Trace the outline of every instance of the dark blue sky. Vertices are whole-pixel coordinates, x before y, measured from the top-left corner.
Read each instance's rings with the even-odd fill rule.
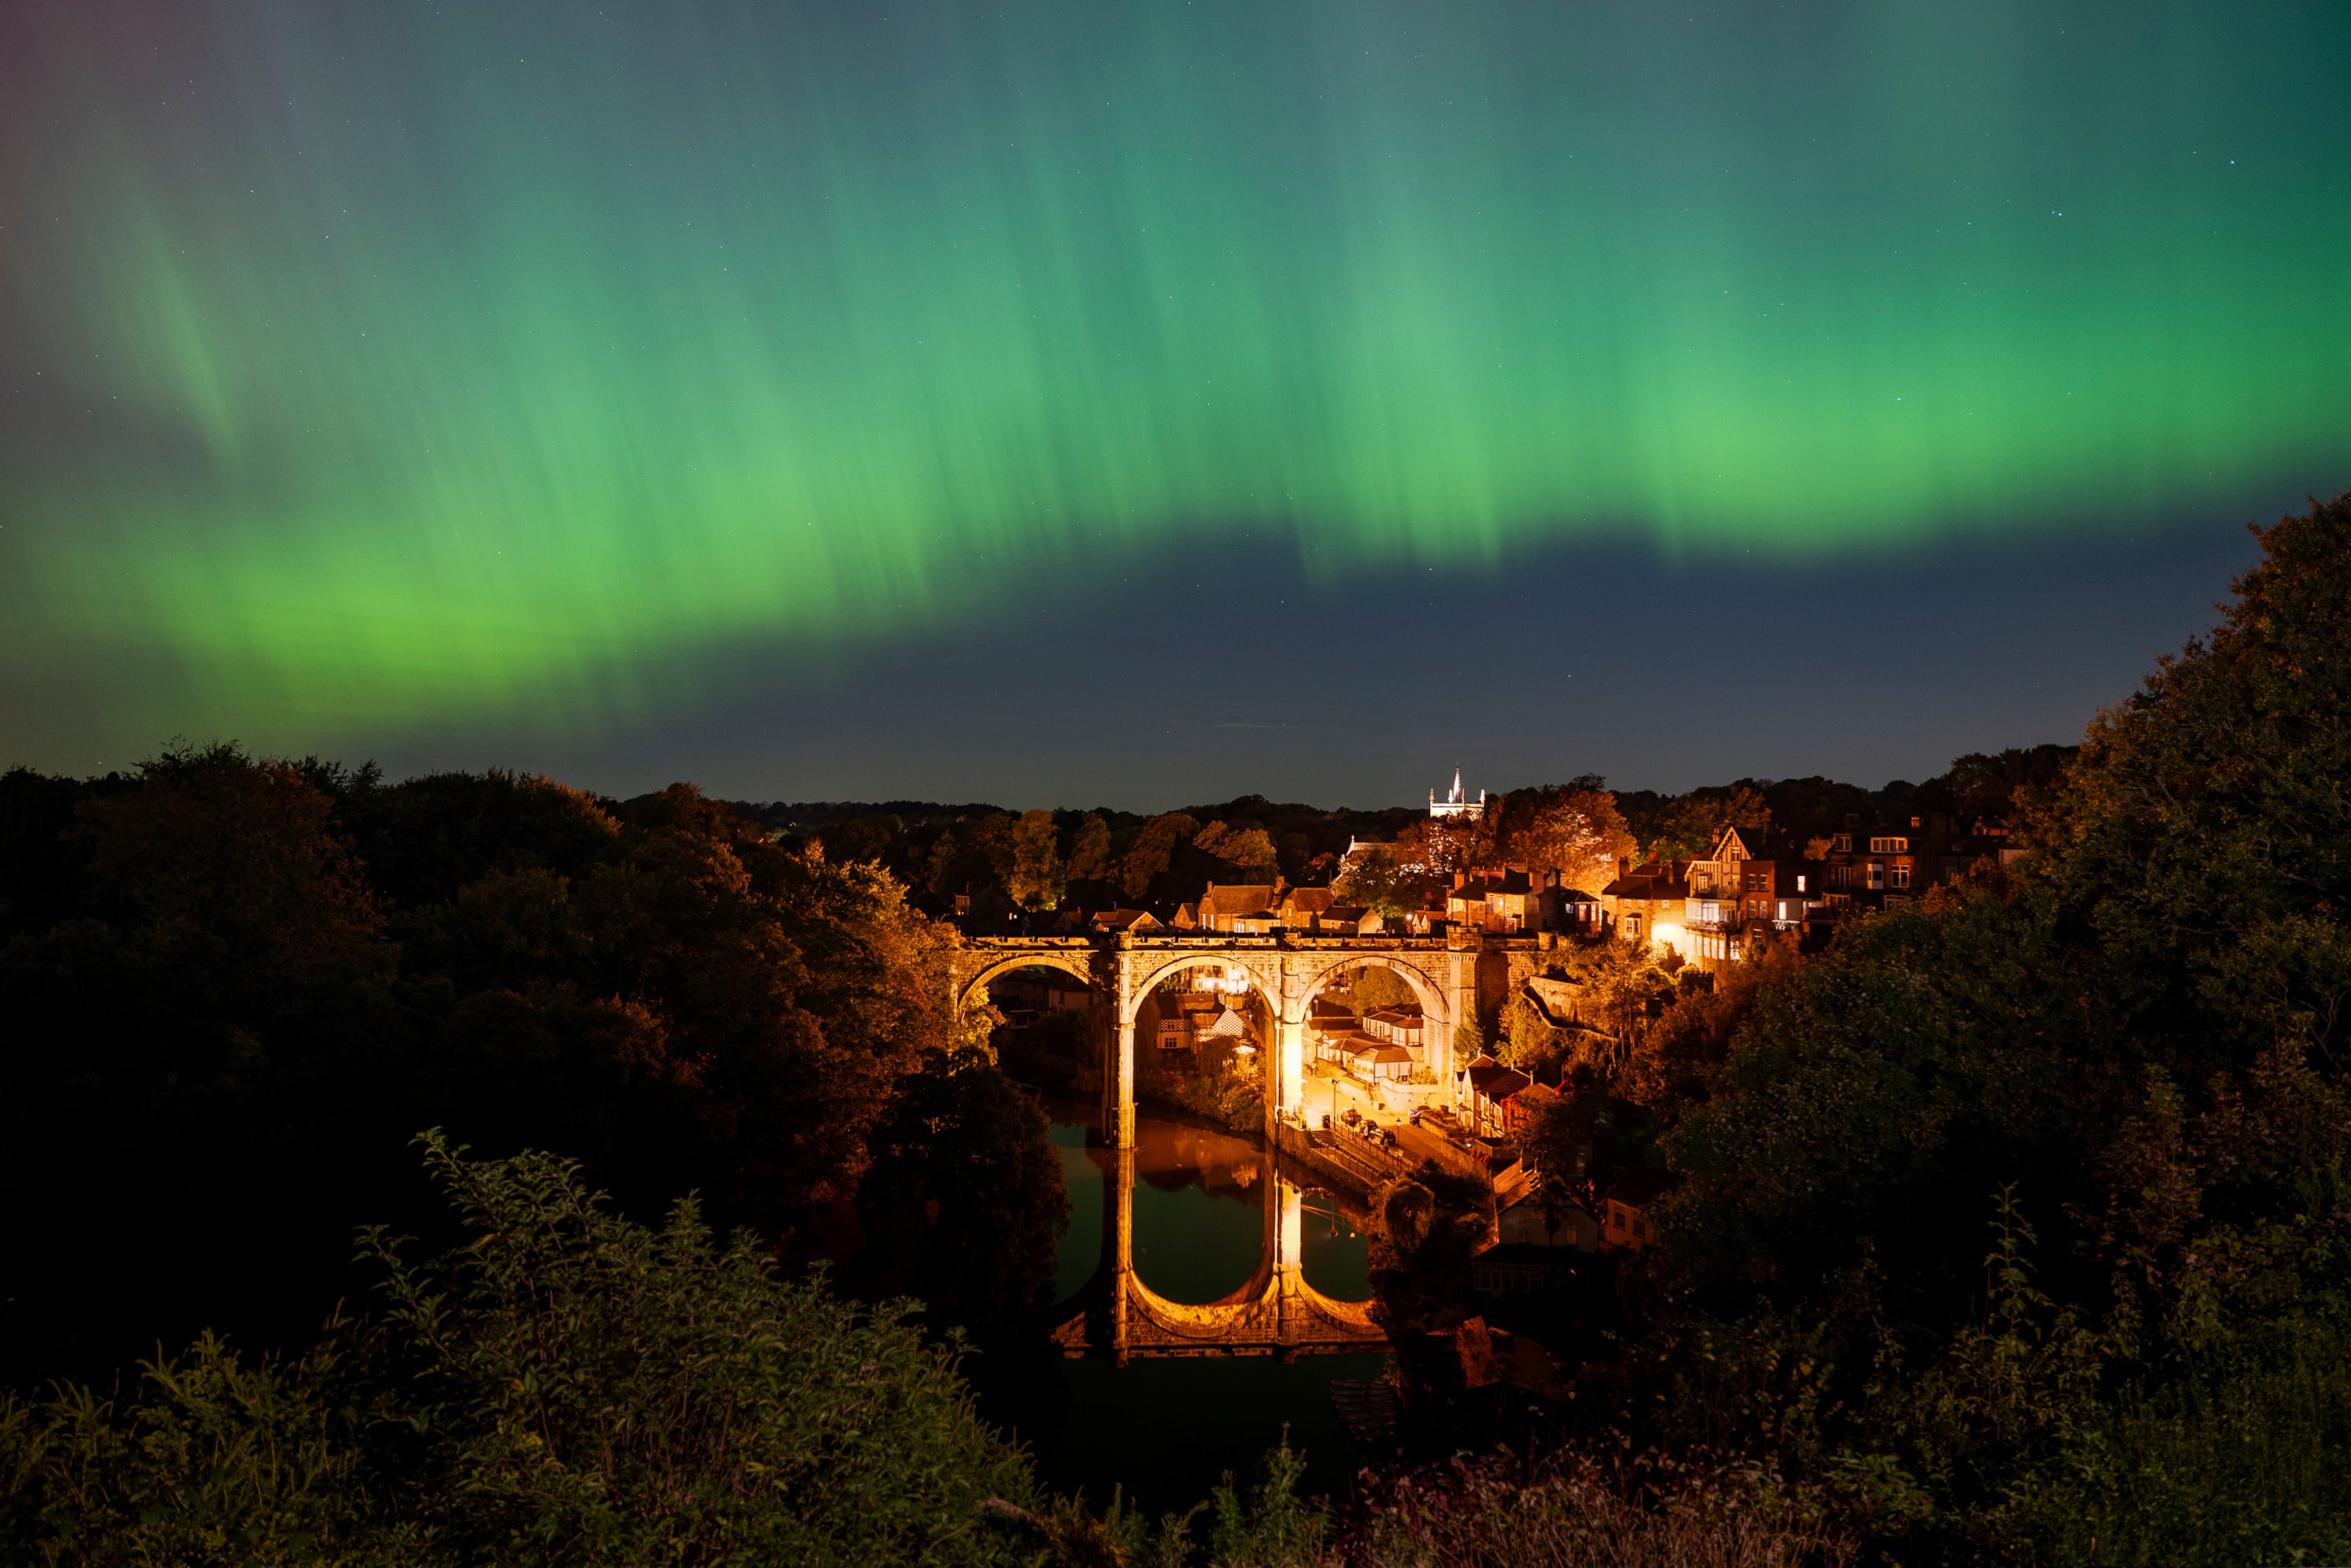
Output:
[[[392,771],[504,762],[623,794],[687,778],[727,797],[774,800],[908,798],[1150,810],[1258,791],[1274,799],[1372,807],[1419,800],[1459,762],[1470,789],[1508,789],[1594,771],[1621,787],[1673,790],[1737,778],[1823,774],[1870,786],[1937,773],[1958,753],[2077,738],[2094,712],[2127,695],[2157,658],[2210,625],[2231,579],[2255,558],[2244,519],[2274,517],[2290,500],[2277,497],[2258,515],[2105,531],[2050,528],[1826,565],[1663,560],[1650,547],[1556,549],[1486,573],[1414,570],[1311,586],[1289,542],[1236,539],[1173,559],[1088,561],[1058,582],[1040,578],[1016,616],[862,654],[743,659],[723,696],[585,745],[475,733],[382,754]]]

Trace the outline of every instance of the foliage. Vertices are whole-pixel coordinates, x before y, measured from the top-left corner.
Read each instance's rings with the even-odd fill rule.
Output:
[[[2343,1169],[2351,1146],[2339,998],[2351,992],[2351,727],[2345,703],[2351,631],[2351,497],[2259,531],[2263,554],[2212,636],[2164,661],[2138,695],[2093,725],[2078,753],[1970,761],[1951,776],[1972,799],[2022,796],[2018,862],[1844,926],[1825,954],[1784,953],[1675,999],[1607,1074],[1611,1089],[1653,1108],[1679,1184],[1652,1207],[1661,1243],[1621,1276],[1633,1335],[1591,1402],[1667,1443],[1718,1442],[1813,1479],[1852,1458],[1913,1477],[1928,1504],[1902,1528],[1903,1560],[2228,1562],[2339,1552],[2351,1529],[2351,1373]],[[1982,1274],[1953,1239],[1977,1232],[1991,1191],[1997,1240]]]
[[[1300,1495],[1305,1470],[1304,1457],[1289,1447],[1286,1431],[1280,1447],[1266,1454],[1260,1478],[1246,1493],[1236,1488],[1229,1471],[1210,1499],[1209,1557],[1217,1568],[1311,1568],[1323,1560],[1323,1546],[1331,1530],[1323,1509]]]
[[[1353,1004],[1362,1013],[1389,1007],[1419,1005],[1419,998],[1409,981],[1384,965],[1368,965],[1351,973],[1347,986]]]
[[[1426,879],[1418,870],[1403,864],[1395,849],[1379,844],[1361,852],[1350,859],[1332,887],[1336,898],[1346,904],[1366,908],[1384,917],[1395,918],[1426,906]]]
[[[415,1126],[440,1124],[491,1150],[558,1147],[584,1159],[629,1211],[651,1214],[698,1188],[719,1218],[785,1237],[857,1189],[873,1130],[919,1062],[967,1045],[974,1025],[946,1004],[949,932],[909,907],[902,886],[871,862],[830,860],[815,843],[785,842],[684,786],[622,805],[526,776],[442,774],[388,786],[371,771],[256,758],[227,746],[169,750],[133,777],[77,784],[12,772],[0,794],[11,844],[9,941],[0,958],[0,1003],[16,1025],[0,1046],[0,1181],[53,1193],[0,1260],[0,1300],[13,1302],[0,1370],[17,1378],[110,1368],[160,1337],[183,1343],[208,1322],[260,1346],[293,1346],[352,1285],[342,1237],[367,1217],[421,1229],[443,1223],[403,1147]],[[139,1246],[112,1245],[124,1214],[143,1217]]]
[[[1367,1502],[1368,1519],[1344,1559],[1374,1568],[1440,1563],[1469,1568],[1667,1568],[1703,1563],[1726,1568],[1824,1568],[1855,1561],[1859,1544],[1841,1516],[1851,1512],[1850,1497],[1823,1489],[1792,1489],[1771,1470],[1754,1464],[1679,1460],[1652,1452],[1608,1462],[1573,1448],[1531,1463],[1506,1452],[1420,1469],[1392,1471],[1375,1479]]]
[[[1024,813],[1008,833],[1008,852],[1005,861],[997,867],[998,876],[1008,895],[1020,908],[1032,911],[1057,908],[1065,887],[1064,869],[1057,852],[1058,837],[1050,811],[1040,810]]]
[[[1723,827],[1761,831],[1771,826],[1771,810],[1761,790],[1750,785],[1702,788],[1667,801],[1642,820],[1639,831],[1646,858],[1667,860],[1698,858],[1709,854]]]
[[[141,1396],[123,1407],[70,1389],[37,1412],[13,1406],[0,1422],[13,1502],[33,1521],[26,1535],[37,1561],[429,1563],[987,1563],[1021,1556],[983,1517],[987,1499],[1032,1500],[1026,1462],[977,1420],[955,1370],[955,1343],[933,1343],[898,1321],[910,1302],[872,1317],[827,1298],[818,1282],[783,1282],[748,1237],[720,1245],[686,1201],[658,1231],[621,1219],[583,1186],[577,1167],[540,1154],[475,1163],[428,1134],[427,1157],[472,1241],[424,1263],[378,1230],[364,1249],[383,1270],[384,1329],[366,1333],[342,1324],[300,1363],[247,1364],[208,1337],[182,1363],[150,1367]]]
[[[1098,812],[1086,815],[1074,831],[1066,858],[1066,875],[1070,882],[1092,881],[1107,878],[1112,867],[1110,828]]]
[[[1180,812],[1155,817],[1144,824],[1119,862],[1119,884],[1130,899],[1144,899],[1155,880],[1168,872],[1177,847],[1189,844],[1201,827],[1194,818]]]
[[[858,1189],[857,1208],[868,1242],[860,1265],[879,1271],[893,1289],[922,1296],[936,1322],[974,1322],[1028,1310],[1052,1286],[1059,1239],[1069,1225],[1070,1208],[1045,1113],[1032,1096],[977,1051],[935,1052],[900,1083],[891,1113],[869,1139],[874,1162]]]
[[[1567,886],[1595,892],[1613,879],[1618,859],[1635,854],[1636,845],[1614,802],[1595,777],[1563,784],[1514,791],[1489,805],[1486,830],[1492,841],[1492,858],[1510,862],[1524,862],[1535,871],[1559,869]]]
[[[1223,874],[1210,876],[1212,881],[1233,881],[1247,883],[1271,883],[1279,873],[1278,852],[1272,839],[1261,826],[1235,826],[1217,820],[1202,828],[1193,840],[1193,846],[1210,859]]]
[[[1490,1232],[1494,1219],[1492,1188],[1486,1180],[1447,1169],[1426,1159],[1416,1170],[1387,1182],[1372,1196],[1373,1225],[1366,1259],[1375,1316],[1397,1345],[1407,1348],[1416,1337],[1461,1321],[1470,1259]]]
[[[10,1563],[238,1563],[270,1568],[439,1560],[430,1531],[404,1515],[406,1500],[372,1461],[381,1397],[356,1383],[354,1364],[381,1354],[380,1338],[338,1318],[317,1346],[291,1364],[243,1361],[218,1337],[204,1333],[182,1358],[144,1364],[135,1395],[107,1399],[84,1387],[63,1387],[38,1406],[0,1399],[0,1485],[6,1488],[0,1535]]]

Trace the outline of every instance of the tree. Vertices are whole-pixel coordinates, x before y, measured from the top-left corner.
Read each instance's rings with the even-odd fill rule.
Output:
[[[773,842],[758,824],[683,786],[622,805],[519,775],[440,775],[388,786],[370,770],[270,761],[216,747],[166,753],[132,779],[0,787],[1,842],[42,846],[7,883],[28,893],[0,967],[0,1007],[15,1026],[0,1048],[0,1182],[53,1191],[0,1257],[0,1299],[14,1303],[0,1354],[17,1378],[99,1371],[164,1336],[183,1343],[208,1322],[250,1344],[292,1346],[350,1286],[343,1238],[360,1218],[433,1223],[404,1145],[414,1126],[440,1123],[496,1152],[555,1146],[584,1160],[632,1213],[656,1214],[687,1190],[784,1246],[830,1204],[851,1199],[868,1159],[868,1136],[925,1053],[962,1048],[970,1026],[946,1001],[949,934],[908,906],[904,888],[872,862],[831,860],[815,842]],[[110,1243],[124,1212],[150,1226],[135,1248]],[[18,1044],[69,1040],[69,1052]]]
[[[1424,907],[1425,880],[1419,870],[1401,864],[1397,852],[1383,844],[1362,851],[1349,860],[1333,886],[1334,895],[1347,904],[1364,907],[1384,917],[1395,917]]]
[[[1771,808],[1759,789],[1743,784],[1697,789],[1665,802],[1643,829],[1644,852],[1651,859],[1689,859],[1708,855],[1723,827],[1764,831],[1771,824]]]
[[[1261,826],[1231,827],[1222,821],[1213,821],[1193,837],[1193,846],[1230,870],[1232,879],[1249,883],[1274,882],[1279,873],[1278,852],[1270,835]]]
[[[1178,846],[1189,843],[1200,827],[1193,818],[1179,812],[1154,818],[1143,827],[1119,864],[1119,883],[1129,898],[1139,900],[1146,895],[1154,880],[1169,870],[1173,854]]]
[[[2131,700],[2099,717],[2055,781],[2023,804],[2013,865],[1842,927],[1826,953],[1765,965],[1750,992],[1684,997],[1649,1035],[1658,1061],[1617,1080],[1685,1101],[1661,1145],[1683,1183],[1651,1209],[1657,1246],[1625,1278],[1647,1325],[1624,1364],[1661,1369],[1623,1385],[1666,1440],[1742,1441],[1802,1469],[1838,1451],[1876,1455],[1928,1486],[1938,1511],[1905,1559],[2080,1561],[2125,1542],[2142,1561],[2221,1562],[2326,1551],[2351,1532],[2351,1251],[2331,1215],[2351,1207],[2351,1094],[2339,998],[2351,992],[2351,496],[2257,531],[2263,552],[2213,633],[2164,661]],[[1992,1288],[1952,1238],[1975,1232],[1989,1192],[2001,1194]],[[2029,1201],[2049,1239],[2029,1273],[2017,1204]]]
[[[977,1052],[932,1053],[918,1071],[902,1081],[889,1117],[871,1137],[873,1163],[859,1189],[857,1205],[877,1267],[896,1289],[921,1295],[941,1322],[974,1322],[1030,1309],[1053,1282],[1059,1242],[1071,1219],[1060,1157],[1051,1144],[1049,1122],[1033,1097]]]
[[[1636,853],[1636,846],[1612,797],[1593,778],[1564,784],[1511,792],[1490,806],[1496,854],[1504,861],[1524,862],[1536,871],[1558,869],[1568,885],[1594,892],[1614,878],[1618,859]]]
[[[1066,880],[1072,882],[1102,880],[1111,873],[1111,833],[1105,820],[1099,813],[1088,813],[1074,830],[1066,864]]]
[[[1010,831],[1008,861],[999,870],[1005,890],[1019,907],[1033,911],[1052,909],[1059,904],[1065,884],[1062,866],[1056,851],[1057,834],[1050,811],[1037,810],[1023,813]]]

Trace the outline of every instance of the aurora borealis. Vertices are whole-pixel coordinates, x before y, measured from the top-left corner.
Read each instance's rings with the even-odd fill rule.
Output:
[[[1636,541],[1658,560],[1829,570],[1965,540],[1987,549],[2221,515],[2351,478],[2351,10],[2208,5],[1751,5],[1413,4],[364,5],[97,3],[12,7],[0,53],[0,731],[26,759],[78,761],[172,733],[240,733],[298,747],[489,725],[579,739],[722,691],[730,660],[817,673],[948,629],[1018,628],[1040,597],[1113,603],[1135,572],[1272,540],[1326,603],[1401,575],[1492,572],[1526,555]]]

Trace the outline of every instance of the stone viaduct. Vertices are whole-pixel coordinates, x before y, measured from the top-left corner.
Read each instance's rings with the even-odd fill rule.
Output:
[[[1503,936],[1471,930],[1428,937],[1279,932],[1262,936],[1207,932],[1134,935],[966,937],[952,956],[954,997],[959,1007],[971,1001],[990,978],[1016,969],[1039,966],[1061,970],[1087,983],[1094,993],[1095,1044],[1102,1053],[1104,1142],[1113,1148],[1131,1148],[1134,1141],[1134,1059],[1137,1022],[1144,999],[1163,982],[1187,970],[1210,968],[1244,977],[1268,1009],[1277,1037],[1262,1055],[1269,1120],[1304,1122],[1305,1028],[1311,998],[1347,971],[1366,967],[1387,967],[1411,987],[1424,1009],[1426,1064],[1448,1098],[1455,1091],[1454,1034],[1460,1024],[1479,1021],[1490,1040],[1506,997],[1541,969],[1551,936]]]

